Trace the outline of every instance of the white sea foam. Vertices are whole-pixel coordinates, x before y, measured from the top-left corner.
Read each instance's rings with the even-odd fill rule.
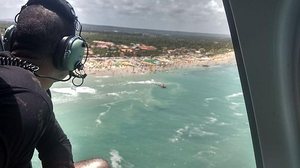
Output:
[[[106,93],[107,96],[113,96],[120,97],[122,95],[129,95],[134,94],[138,92],[138,90],[134,90],[136,91],[122,91],[118,92]]]
[[[231,102],[230,103],[229,108],[234,111],[236,111],[240,105],[239,103]]]
[[[243,104],[245,103],[242,103],[230,102],[229,108],[234,111],[238,111],[239,108],[245,105]]]
[[[77,94],[78,94],[74,88],[54,88],[50,90],[53,92],[65,94],[72,95],[73,96],[77,96]]]
[[[200,136],[200,137],[207,136],[215,136],[218,134],[215,133],[206,131],[201,129],[197,127],[194,127],[189,133],[189,137]]]
[[[189,126],[185,126],[184,128],[179,128],[181,129],[176,130],[176,134],[171,138],[169,140],[173,143],[177,142],[182,139],[182,137],[184,134],[185,133],[189,130]]]
[[[123,159],[120,155],[118,151],[114,149],[113,148],[110,152],[111,157],[110,157],[112,168],[122,168],[121,163]]]
[[[179,128],[181,129],[176,130],[176,133],[180,135],[184,135],[182,134],[185,133],[187,130],[188,132],[189,126],[185,126],[184,128]]]
[[[85,93],[92,94],[96,94],[96,89],[95,89],[88,87],[79,87],[75,88],[76,92],[79,93]]]
[[[77,99],[77,97],[69,96],[70,95],[66,96],[54,96],[52,99],[53,103],[56,104],[62,104],[67,103],[73,101]]]
[[[98,76],[95,78],[111,78],[113,76]]]
[[[213,97],[208,97],[210,98],[205,98],[204,101],[203,106],[209,106],[210,102],[215,100],[217,98]]]
[[[217,122],[219,120],[217,118],[213,117],[205,117],[208,119],[207,123],[209,124],[213,124]]]
[[[160,84],[160,82],[157,82],[153,79],[149,80],[143,81],[131,81],[127,82],[128,86],[130,84]]]
[[[219,150],[217,147],[211,146],[210,147],[203,151],[199,151],[196,155],[196,157],[201,158],[205,158],[212,157],[216,155],[218,150]]]
[[[92,88],[88,87],[72,87],[68,88],[54,88],[50,90],[57,93],[65,94],[75,96],[79,95],[77,94],[79,93],[85,93],[92,94],[96,94],[96,90]]]
[[[223,122],[219,123],[216,125],[222,126],[231,125],[231,124]]]
[[[118,92],[123,95],[123,94],[128,95],[134,94],[138,92],[138,90],[134,90],[136,91],[124,91]]]
[[[111,92],[113,93],[108,93],[105,95],[110,96],[114,96],[119,97],[121,96],[117,93]]]
[[[103,117],[110,111],[111,107],[110,105],[106,104],[103,106],[107,107],[107,110],[103,112],[100,112],[96,120],[95,119],[96,125],[96,126],[100,126],[98,125],[102,124],[102,119],[101,121],[102,117]]]
[[[123,168],[121,167],[130,168],[134,168],[135,166],[135,165],[126,160],[121,156],[117,150],[113,149],[110,152],[111,158],[110,156],[111,164],[112,168]]]
[[[183,136],[187,137],[201,136],[199,137],[207,136],[215,136],[218,134],[211,132],[207,131],[206,132],[202,126],[200,127],[193,127],[186,125],[186,126],[177,130],[176,129],[176,134],[172,136],[173,137],[169,139],[170,142],[175,143],[179,141],[184,140]]]
[[[215,100],[215,97],[208,97],[210,98],[205,98],[205,100],[203,101],[207,102]]]
[[[242,103],[230,102],[229,108],[233,111],[233,115],[238,116],[244,116],[243,112],[242,114],[241,111],[240,107],[244,106],[244,103]]]
[[[244,114],[236,112],[236,113],[233,114],[236,116],[244,116]]]
[[[204,102],[208,104],[209,103],[212,101],[213,101],[217,98],[213,97],[208,97],[210,98],[206,98],[205,97]]]
[[[239,93],[236,93],[226,96],[227,101],[228,100],[236,97],[243,96],[243,93],[241,92],[237,92]]]
[[[98,125],[102,124],[101,117],[105,115],[106,113],[107,112],[103,112],[101,113],[100,113],[96,120],[96,126],[100,126]]]
[[[213,156],[217,154],[216,151],[210,150],[206,151],[201,151],[197,153],[197,157],[202,158],[202,157],[205,158]]]

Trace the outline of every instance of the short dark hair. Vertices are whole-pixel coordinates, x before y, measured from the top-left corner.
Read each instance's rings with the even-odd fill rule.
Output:
[[[22,50],[29,51],[36,55],[41,55],[52,56],[55,52],[56,48],[57,48],[60,41],[64,36],[75,35],[75,30],[74,21],[73,23],[65,19],[54,12],[48,9],[41,5],[31,5],[22,10],[18,17],[16,27],[16,31],[14,37],[14,42],[12,47],[12,51],[18,50]]]

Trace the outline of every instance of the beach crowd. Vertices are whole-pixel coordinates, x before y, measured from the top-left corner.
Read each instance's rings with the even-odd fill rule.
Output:
[[[235,57],[233,51],[229,51],[223,54],[210,55],[210,56],[196,54],[176,55],[164,55],[152,57],[100,57],[92,56],[88,58],[85,68],[86,71],[91,74],[95,74],[104,76],[109,75],[109,76],[120,75],[127,75],[138,74],[153,73],[161,71],[166,71],[174,69],[186,68],[197,67],[208,67],[225,64],[235,64]]]

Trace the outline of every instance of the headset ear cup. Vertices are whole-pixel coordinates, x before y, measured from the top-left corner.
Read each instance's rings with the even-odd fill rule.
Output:
[[[80,64],[81,63],[85,50],[86,47],[85,42],[80,36],[66,36],[61,40],[54,58],[54,64],[57,69],[63,70],[67,70],[72,71],[76,69],[79,63]]]
[[[55,53],[54,55],[53,62],[55,67],[60,70],[63,70],[63,65],[64,57],[65,53],[68,40],[71,37],[67,36],[64,36],[66,37],[63,37],[59,43]]]
[[[3,36],[3,46],[5,51],[11,51],[12,49],[13,44],[14,40],[14,34],[16,33],[14,33],[16,29],[16,26],[14,25],[9,26],[8,29],[7,27]]]

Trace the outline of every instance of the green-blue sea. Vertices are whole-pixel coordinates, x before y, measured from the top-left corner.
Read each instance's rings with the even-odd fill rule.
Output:
[[[52,92],[55,113],[58,120],[72,143],[75,162],[76,161],[97,157],[101,157],[109,161],[113,168],[256,168],[255,163],[248,121],[236,65],[225,65],[212,67],[173,70],[166,72],[160,72],[151,74],[120,77],[101,76],[93,75],[88,76],[83,86],[76,88],[70,83],[59,83],[54,85]],[[33,160],[33,167],[38,168],[40,164],[35,153]],[[166,88],[159,87],[161,83],[165,84]]]

